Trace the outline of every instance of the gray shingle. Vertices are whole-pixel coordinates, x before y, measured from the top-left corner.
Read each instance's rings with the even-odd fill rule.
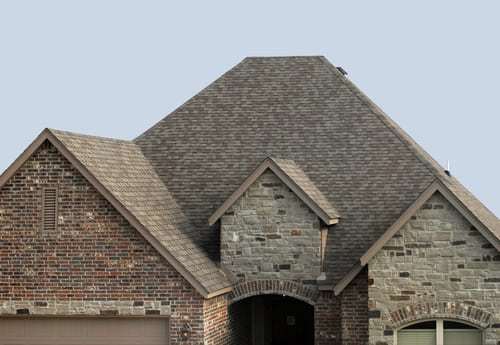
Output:
[[[207,226],[207,220],[217,207],[222,204],[259,163],[268,157],[293,160],[330,204],[334,204],[342,218],[329,235],[327,258],[329,280],[336,282],[343,277],[364,253],[436,178],[446,179],[442,168],[344,76],[323,57],[285,57],[281,58],[247,58],[168,116],[135,140],[196,230],[192,238],[216,256],[218,236],[216,230]],[[461,186],[452,184],[467,205],[492,228],[498,227],[498,219]]]
[[[298,185],[303,192],[309,196],[313,201],[317,205],[332,219],[340,217],[339,213],[326,197],[321,192],[307,176],[303,171],[294,161],[287,159],[278,159],[270,158],[277,164],[280,169]]]

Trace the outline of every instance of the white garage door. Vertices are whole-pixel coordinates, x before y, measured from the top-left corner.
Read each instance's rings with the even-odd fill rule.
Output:
[[[0,345],[7,345],[168,345],[168,319],[164,318],[21,318],[1,318],[0,323]]]

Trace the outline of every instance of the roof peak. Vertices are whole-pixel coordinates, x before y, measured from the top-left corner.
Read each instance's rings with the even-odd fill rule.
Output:
[[[92,139],[111,141],[117,142],[128,143],[133,144],[133,141],[129,140],[110,137],[101,136],[86,134],[70,131],[62,130],[51,128],[45,128],[44,131],[46,131],[56,135],[58,134],[67,135],[83,138]]]
[[[326,57],[322,55],[309,55],[305,54],[307,55],[280,55],[260,56],[249,56],[244,59],[244,60],[251,59],[292,59],[311,58],[321,58],[326,59]]]
[[[209,219],[209,225],[213,225],[248,189],[265,171],[270,170],[301,200],[327,225],[335,225],[340,217],[337,211],[329,201],[307,176],[304,172],[293,160],[273,158],[268,156],[253,171],[233,193],[212,215]]]

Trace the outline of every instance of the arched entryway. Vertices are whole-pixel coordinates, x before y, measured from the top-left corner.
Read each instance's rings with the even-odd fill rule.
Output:
[[[243,299],[231,304],[232,328],[239,345],[314,345],[314,306],[296,298],[283,295],[271,294],[253,296]]]

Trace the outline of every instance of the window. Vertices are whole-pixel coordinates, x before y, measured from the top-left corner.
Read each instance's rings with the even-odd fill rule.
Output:
[[[45,188],[43,191],[43,195],[42,206],[43,210],[42,229],[44,233],[51,233],[55,232],[57,225],[57,189],[53,188]]]
[[[417,323],[401,329],[397,334],[396,344],[399,345],[482,345],[482,331],[465,323],[445,320],[434,320]]]

